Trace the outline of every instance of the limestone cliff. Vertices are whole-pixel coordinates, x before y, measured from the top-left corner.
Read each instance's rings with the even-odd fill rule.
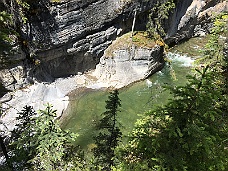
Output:
[[[86,86],[92,88],[97,86],[97,81],[108,83],[107,87],[111,85],[119,87],[146,77],[161,68],[164,63],[162,56],[162,49],[158,46],[149,47],[131,46],[127,47],[123,45],[127,42],[123,42],[122,46],[114,46],[118,37],[122,37],[127,32],[131,30],[132,22],[134,14],[133,10],[137,8],[136,26],[135,30],[144,30],[149,9],[157,2],[152,0],[63,0],[59,3],[47,3],[47,0],[41,0],[40,3],[31,5],[32,12],[29,15],[29,23],[22,29],[24,38],[27,42],[27,46],[14,57],[22,61],[11,68],[0,71],[0,82],[8,89],[14,90],[34,82],[34,80],[46,82],[52,81],[56,78],[72,75],[93,69],[97,66],[96,70],[89,76],[79,74],[68,78],[64,80],[58,79],[53,84],[37,83],[27,89],[22,89],[15,91],[13,96],[10,94],[1,99],[0,102],[4,102],[3,106],[9,114],[0,120],[8,125],[9,130],[13,128],[17,114],[25,105],[33,105],[36,109],[40,109],[42,105],[48,102],[54,105],[60,115],[66,107],[68,103],[67,93],[76,88],[82,86]],[[213,12],[228,11],[227,0],[219,3],[215,0],[184,0],[178,2],[176,9],[170,16],[166,24],[167,37],[165,39],[168,44],[175,44],[191,37],[205,34],[210,30],[211,22],[208,20]],[[30,64],[25,60],[26,54],[36,61],[34,66]],[[94,76],[96,77],[94,82],[89,79]]]
[[[218,1],[216,0],[186,0],[184,1],[180,1],[177,4],[173,14],[169,17],[169,22],[167,22],[166,28],[168,29],[167,32],[166,43],[171,44],[176,44],[186,40],[192,37],[199,36],[204,36],[209,33],[212,26],[213,26],[212,22],[212,18],[216,16],[218,14],[222,12],[227,12],[228,10],[228,4],[227,0]]]
[[[105,50],[104,55],[100,59],[100,61],[92,75],[97,78],[97,84],[108,85],[113,87],[120,88],[125,86],[136,81],[144,79],[163,68],[165,62],[163,58],[164,56],[164,47],[162,46],[156,45],[154,41],[144,37],[143,33],[136,33],[131,39],[131,34],[129,33],[119,37]]]
[[[104,51],[117,36],[127,31],[131,28],[131,24],[133,9],[141,3],[141,7],[139,13],[139,15],[147,10],[152,6],[153,2],[147,2],[136,0],[61,0],[60,3],[40,4],[40,6],[33,7],[40,9],[46,7],[46,11],[30,17],[30,25],[28,28],[27,32],[29,32],[29,39],[34,40],[33,44],[31,44],[30,50],[41,63],[29,74],[39,80],[46,81],[51,78],[63,77],[85,71],[95,67]]]
[[[149,10],[157,1],[147,0],[62,0],[58,3],[52,3],[45,0],[40,0],[39,3],[35,3],[31,5],[31,11],[28,15],[29,23],[22,29],[24,38],[28,43],[25,49],[17,56],[22,62],[15,67],[2,71],[0,75],[0,79],[4,86],[10,89],[18,88],[32,82],[35,79],[39,81],[52,81],[56,78],[69,76],[95,68],[108,46],[119,36],[131,30],[132,22],[134,14],[134,9],[137,9],[136,30],[145,29],[147,15]],[[213,14],[213,11],[227,11],[227,1],[218,4],[216,0],[186,0],[182,1],[178,1],[175,11],[170,15],[169,19],[166,23],[166,29],[167,33],[166,42],[169,44],[173,44],[196,35],[203,34],[208,31],[210,24],[207,24],[208,20],[207,15]],[[36,65],[31,65],[23,60],[28,53],[36,62]]]

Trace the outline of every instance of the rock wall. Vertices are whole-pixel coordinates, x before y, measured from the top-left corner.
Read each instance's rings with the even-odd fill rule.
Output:
[[[14,78],[14,75],[9,73],[10,77],[0,78],[5,86],[11,90],[13,84],[30,82],[24,79],[34,79],[41,81],[50,82],[59,77],[65,77],[94,68],[98,62],[104,51],[111,43],[117,37],[125,32],[130,30],[133,16],[133,11],[138,5],[138,15],[145,16],[144,12],[145,12],[153,6],[154,2],[145,0],[61,0],[60,3],[51,3],[46,0],[40,0],[39,3],[31,3],[30,10],[31,11],[28,15],[29,23],[21,30],[23,31],[22,38],[27,42],[26,46],[23,46],[23,51],[20,55],[21,63],[20,65],[23,66],[23,75],[20,79]],[[36,65],[31,66],[24,60],[26,56],[29,56],[36,61]],[[15,81],[10,81],[5,84],[4,80],[8,80],[14,80]],[[138,23],[137,27],[140,27]]]
[[[31,74],[39,80],[46,80],[44,73],[54,78],[63,77],[85,71],[95,67],[104,51],[111,43],[117,37],[131,28],[132,13],[134,8],[139,5],[140,0],[61,0],[61,3],[53,3],[48,6],[47,14],[39,15],[40,19],[40,22],[36,16],[30,18],[31,24],[29,30],[31,39],[35,40],[36,44],[41,45],[36,48],[35,52],[36,56],[41,62]],[[152,6],[153,2],[145,2],[141,1],[142,4],[139,13],[142,13],[147,10]]]
[[[24,33],[22,36],[28,43],[22,52],[17,56],[22,61],[15,69],[3,70],[0,75],[0,80],[6,88],[13,90],[33,82],[34,79],[38,81],[51,82],[56,78],[65,77],[93,69],[99,62],[105,51],[116,38],[131,30],[132,22],[134,14],[134,9],[138,9],[136,21],[136,30],[145,29],[147,15],[149,10],[156,2],[156,0],[65,0],[61,0],[60,3],[51,3],[46,0],[42,0],[38,3],[31,4],[28,24],[22,29]],[[216,0],[189,0],[187,1],[178,1],[177,8],[166,23],[167,36],[165,41],[169,44],[175,44],[181,41],[197,35],[202,35],[207,32],[211,25],[208,19],[207,15],[211,15],[215,11],[227,11],[227,0],[218,4]],[[36,65],[31,65],[24,60],[27,53],[36,61]]]
[[[29,75],[41,81],[47,81],[53,78],[63,77],[93,69],[99,61],[103,54],[105,49],[119,36],[131,30],[133,16],[136,6],[138,10],[136,24],[136,29],[145,28],[148,11],[157,1],[139,0],[61,0],[61,3],[52,3],[47,5],[46,3],[36,5],[32,8],[38,9],[42,8],[45,9],[30,17],[30,24],[27,30],[30,33],[28,39],[35,41],[31,46],[30,51],[39,59],[40,63]],[[179,1],[176,10],[170,17],[169,25],[166,26],[167,33],[167,39],[171,38],[173,42],[177,43],[182,40],[197,35],[201,35],[209,30],[210,25],[205,15],[211,15],[213,11],[228,11],[226,0],[218,5],[216,0],[189,0],[187,1]]]
[[[117,49],[112,52],[112,56],[108,56],[104,55],[100,60],[100,63],[97,65],[93,75],[98,79],[97,84],[108,85],[113,87],[120,88],[129,84],[146,78],[150,75],[162,69],[164,65],[163,52],[163,47],[157,46],[153,48],[139,47],[133,45],[128,48],[124,48]],[[100,85],[96,87],[101,87]]]
[[[212,22],[212,18],[217,14],[221,13],[222,12],[228,11],[228,4],[227,0],[220,1],[214,0],[192,0],[188,1],[180,1],[177,5],[177,7],[174,12],[169,18],[169,22],[167,22],[166,28],[168,29],[167,32],[166,43],[172,45],[172,44],[176,44],[189,39],[189,38],[199,36],[204,36],[210,32],[210,30],[213,26]]]

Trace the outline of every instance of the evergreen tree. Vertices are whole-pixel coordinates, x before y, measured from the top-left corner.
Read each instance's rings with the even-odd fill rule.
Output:
[[[94,149],[95,163],[96,167],[97,166],[96,170],[107,170],[105,171],[111,170],[111,167],[115,165],[114,160],[115,154],[115,150],[118,145],[119,142],[122,135],[122,134],[118,126],[117,118],[117,114],[119,111],[119,107],[121,106],[119,97],[118,96],[118,90],[114,90],[112,93],[111,91],[107,101],[106,102],[106,111],[102,114],[103,118],[101,119],[97,125],[97,130],[98,128],[99,133],[98,135],[94,137],[95,143],[98,146]]]
[[[60,127],[57,120],[55,121],[56,114],[56,110],[52,110],[52,106],[48,105],[45,110],[40,110],[40,113],[36,120],[35,129],[37,140],[36,155],[31,161],[34,170],[45,170],[50,171],[55,170],[65,170],[69,169],[71,170],[76,168],[83,167],[82,160],[83,160],[82,155],[78,153],[77,147],[75,147],[71,144],[76,140],[77,134],[71,133],[67,131],[63,131]],[[74,151],[71,155],[70,153]]]
[[[156,170],[189,170],[193,171],[202,170],[224,170],[228,168],[227,164],[228,160],[227,141],[227,114],[222,110],[224,106],[225,98],[220,87],[212,81],[218,76],[215,75],[213,69],[211,72],[207,66],[202,72],[198,71],[199,75],[193,77],[189,77],[189,84],[182,87],[171,88],[171,92],[174,94],[174,98],[171,102],[164,106],[146,114],[147,116],[137,122],[135,130],[131,133],[131,140],[125,155],[125,160],[131,163],[136,163],[145,164],[147,169]]]
[[[6,160],[6,162],[10,167],[9,157],[7,147],[4,140],[5,139],[4,132],[5,131],[0,130],[0,148],[3,153],[4,156]],[[6,127],[4,123],[0,122],[0,124],[1,124]]]
[[[12,27],[12,16],[5,11],[1,11],[1,8],[0,10],[0,69],[4,68],[9,62],[8,56],[11,51],[12,45],[13,40],[14,40],[13,36],[16,34]],[[0,4],[0,9],[1,7],[1,2]]]
[[[228,108],[227,79],[224,78],[227,67],[227,56],[224,56],[223,50],[217,45],[221,39],[219,41],[219,35],[228,22],[220,19],[228,19],[227,15],[222,15],[220,18],[215,20],[215,26],[212,30],[212,35],[206,47],[205,53],[207,64],[202,70],[196,69],[194,76],[188,76],[189,81],[185,86],[171,87],[167,87],[173,95],[173,99],[168,104],[153,111],[147,112],[144,118],[137,121],[135,129],[131,134],[129,145],[123,151],[123,157],[127,164],[125,167],[131,170],[137,170],[140,166],[146,170],[186,170],[193,171],[224,170],[228,170],[228,143],[227,139],[228,131]]]
[[[41,111],[37,114],[30,106],[26,106],[21,113],[19,113],[17,128],[13,131],[12,135],[12,139],[11,152],[13,155],[11,158],[14,169],[19,170],[44,170],[48,171],[57,170],[68,170],[66,169],[75,170],[83,170],[84,165],[83,154],[77,146],[72,145],[77,135],[61,129],[58,123],[55,119],[56,115],[56,110],[53,110],[51,105],[47,105],[46,109]]]
[[[12,155],[11,158],[12,166],[13,164],[16,169],[22,170],[22,168],[30,168],[31,166],[29,162],[34,156],[36,153],[36,145],[37,147],[36,138],[36,134],[34,128],[35,120],[34,116],[35,118],[36,113],[35,112],[31,106],[25,106],[21,112],[19,112],[19,116],[16,118],[18,122],[16,125],[16,128],[12,131],[11,140],[12,142],[10,146],[11,151]]]
[[[146,26],[147,28],[146,32],[147,30],[148,37],[152,38],[156,40],[162,41],[163,43],[162,36],[163,38],[166,34],[164,28],[164,24],[165,20],[167,20],[170,13],[175,7],[175,4],[173,0],[169,0],[165,2],[158,1],[156,5],[152,8],[148,17],[148,22]]]

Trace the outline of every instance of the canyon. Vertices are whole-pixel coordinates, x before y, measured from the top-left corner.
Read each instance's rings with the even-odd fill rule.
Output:
[[[164,66],[164,50],[163,46],[155,45],[152,47],[141,46],[135,45],[132,41],[129,33],[132,28],[132,24],[134,16],[134,10],[137,10],[136,22],[134,30],[139,32],[146,29],[147,18],[149,11],[156,3],[156,1],[140,0],[62,0],[59,2],[46,3],[44,0],[30,7],[37,12],[30,15],[28,23],[22,28],[24,39],[29,42],[25,49],[20,49],[18,53],[13,56],[13,59],[17,59],[18,63],[0,71],[0,82],[7,90],[11,91],[4,96],[1,101],[3,107],[8,112],[0,120],[11,128],[14,125],[17,114],[25,105],[32,104],[36,110],[42,108],[43,104],[50,103],[58,110],[59,118],[66,108],[69,100],[67,95],[73,90],[80,87],[97,88],[103,88],[114,87],[119,88],[127,85],[133,82],[146,78],[150,75],[159,70]],[[170,46],[177,44],[196,36],[204,36],[209,33],[212,26],[211,17],[217,13],[228,11],[228,5],[227,1],[218,2],[215,0],[192,0],[188,1],[178,1],[175,9],[170,15],[165,24],[166,37],[163,40]],[[36,65],[31,65],[25,58],[29,56],[36,60]],[[121,41],[123,44],[117,46]],[[122,38],[127,35],[127,39]]]

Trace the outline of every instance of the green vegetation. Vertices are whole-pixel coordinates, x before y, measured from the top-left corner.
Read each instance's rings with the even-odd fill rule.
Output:
[[[217,16],[214,22],[214,26],[212,30],[211,29],[210,37],[207,44],[205,46],[204,53],[204,57],[200,59],[199,58],[199,62],[203,62],[204,64],[213,65],[218,65],[218,66],[220,69],[222,65],[226,65],[223,63],[226,62],[227,59],[225,59],[223,51],[224,49],[224,38],[227,39],[227,37],[221,38],[219,37],[223,36],[227,36],[228,35],[227,31],[228,21],[228,14],[221,14]]]
[[[13,36],[15,35],[15,31],[11,28],[12,20],[12,18],[10,14],[9,14],[5,11],[0,11],[0,65],[1,63],[0,69],[5,67],[6,66],[8,62],[7,58],[10,51],[12,47],[12,43],[14,39]]]
[[[102,114],[102,118],[96,125],[96,129],[98,130],[98,134],[94,137],[94,141],[96,145],[96,146],[93,150],[95,160],[94,162],[96,170],[103,170],[110,171],[112,167],[116,165],[114,161],[115,159],[115,150],[118,145],[120,140],[122,136],[122,134],[118,125],[117,113],[119,112],[119,107],[121,106],[119,97],[118,96],[118,90],[114,90],[112,93],[111,91],[107,101],[106,102],[106,111]]]
[[[168,17],[170,13],[175,8],[175,4],[173,0],[169,0],[164,3],[165,2],[158,1],[156,5],[151,9],[149,16],[149,20],[147,24],[147,29],[148,37],[152,38],[156,40],[162,41],[163,43],[162,37],[165,36],[165,31],[163,28],[164,23]]]
[[[134,170],[135,166],[141,165],[148,170],[223,170],[227,167],[227,150],[225,150],[227,143],[227,116],[223,116],[225,97],[221,88],[222,84],[215,84],[215,81],[217,81],[218,75],[214,70],[210,70],[209,66],[200,71],[196,70],[198,74],[194,76],[189,76],[189,83],[185,86],[179,86],[174,88],[170,87],[169,88],[174,95],[174,97],[166,106],[157,108],[156,110],[147,112],[143,118],[137,121],[135,130],[130,134],[130,143],[123,152],[125,161],[130,165],[130,169]]]
[[[117,38],[106,50],[104,55],[107,57],[112,57],[113,55],[114,50],[123,49],[129,48],[129,49],[133,46],[139,47],[142,48],[153,48],[156,44],[154,40],[149,38],[148,37],[146,32],[140,32],[136,31],[138,32],[134,32],[133,37],[131,37],[131,33],[130,32],[125,34],[120,37]]]
[[[223,50],[218,44],[219,35],[223,32],[226,27],[227,18],[227,14],[223,14],[220,18],[216,19],[212,35],[205,47],[205,60],[207,60],[207,65],[201,70],[196,69],[194,76],[188,76],[188,82],[185,86],[171,87],[167,87],[174,96],[169,103],[152,111],[147,112],[143,118],[137,121],[135,128],[130,135],[130,139],[129,143],[121,152],[121,156],[125,163],[122,167],[123,170],[139,170],[139,168],[144,168],[144,170],[227,170],[228,166],[228,144],[227,139],[228,121],[227,112],[228,114],[227,78],[223,76],[227,65],[227,59],[224,55]]]
[[[26,106],[19,114],[17,126],[12,133],[11,143],[8,149],[6,148],[2,137],[0,137],[0,143],[6,159],[6,165],[3,170],[45,170],[49,171],[64,170],[135,170],[156,171],[163,170],[172,171],[187,170],[191,171],[228,170],[228,99],[227,88],[228,80],[227,73],[228,63],[227,54],[224,53],[224,42],[228,40],[220,39],[221,35],[227,35],[227,30],[228,14],[221,14],[215,20],[213,29],[204,50],[204,57],[199,61],[202,65],[202,69],[196,68],[194,73],[187,77],[188,81],[186,85],[176,86],[169,85],[164,88],[171,94],[169,101],[155,108],[154,105],[138,119],[133,130],[129,133],[128,137],[129,143],[124,143],[120,146],[123,129],[118,125],[117,112],[119,112],[120,102],[118,90],[111,92],[106,103],[106,110],[100,118],[93,115],[98,133],[94,137],[93,147],[91,147],[93,153],[92,157],[85,158],[83,152],[76,144],[79,135],[60,128],[58,120],[55,119],[56,115],[56,111],[48,104],[45,110],[40,110],[37,114],[31,106]],[[173,1],[167,1],[168,3],[160,4],[153,9],[150,17],[149,26],[150,30],[147,32],[155,39],[160,39],[159,35],[163,35],[164,31],[161,27],[163,21],[167,16],[173,7]],[[10,48],[11,42],[11,30],[7,28],[12,16],[5,12],[0,12],[0,43]],[[142,44],[146,46],[151,43],[141,33],[137,33],[129,43],[135,43],[137,46]],[[28,8],[26,4],[19,0],[13,2],[20,6],[19,10]],[[128,41],[128,37],[121,37],[127,41],[115,45],[120,47]],[[20,15],[19,20],[24,22],[23,15]],[[7,53],[2,50],[1,53]],[[122,100],[127,98],[123,96]],[[134,109],[134,106],[129,107]]]
[[[21,33],[20,29],[22,28],[23,24],[25,24],[27,20],[25,14],[29,8],[29,4],[24,1],[20,0],[15,0],[11,1],[4,1],[0,2],[0,69],[4,68],[16,61],[13,61],[10,57],[15,51],[16,48],[12,49],[12,47],[16,47],[18,44],[23,43],[23,40],[21,40]]]
[[[33,157],[35,154],[36,144],[34,141],[36,140],[33,136],[35,121],[33,117],[34,117],[36,113],[35,112],[32,107],[28,106],[25,106],[23,110],[18,114],[20,115],[16,118],[18,121],[18,123],[12,133],[12,140],[11,138],[12,143],[10,148],[12,149],[12,154],[13,154],[10,159],[11,166],[12,168],[13,163],[19,163],[16,165],[17,169],[21,170],[24,168],[30,168],[31,166],[29,162]]]
[[[35,113],[31,106],[26,106],[22,112],[19,115],[18,119],[19,123],[12,133],[12,142],[10,146],[11,154],[8,164],[12,170],[46,170],[50,171],[55,170],[65,170],[69,169],[72,170],[76,168],[81,169],[83,168],[83,155],[79,151],[78,147],[72,145],[76,138],[77,138],[77,134],[71,133],[67,131],[63,131],[59,126],[58,121],[55,121],[56,111],[52,109],[51,105],[47,105],[46,109],[39,112],[39,114]]]
[[[153,39],[149,39],[147,33],[148,32],[141,32],[143,31],[139,32],[138,31],[136,32],[135,32],[132,38],[133,44],[137,47],[153,48],[156,44],[156,43]]]
[[[0,2],[0,65],[0,69],[9,67],[10,65],[20,62],[11,57],[14,53],[18,52],[19,49],[23,51],[28,62],[35,65],[39,64],[39,60],[34,59],[34,54],[31,53],[31,49],[30,45],[36,43],[30,41],[29,35],[27,32],[30,30],[27,30],[29,22],[29,17],[36,15],[38,11],[41,12],[47,8],[47,4],[51,1],[33,0],[9,0],[11,1],[6,0]],[[27,28],[25,29],[22,32],[22,28]],[[54,1],[57,2],[57,0]]]

